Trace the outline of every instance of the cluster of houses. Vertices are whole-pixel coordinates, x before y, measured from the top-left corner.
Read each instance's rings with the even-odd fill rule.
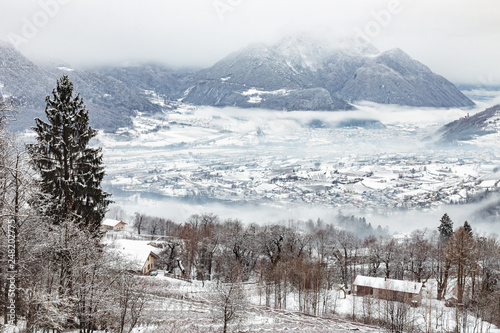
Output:
[[[419,209],[452,202],[463,203],[469,194],[479,189],[477,182],[479,178],[474,169],[482,161],[479,156],[466,161],[456,161],[444,158],[429,160],[421,156],[396,155],[375,157],[367,161],[354,159],[348,163],[336,161],[314,168],[310,161],[301,162],[282,160],[283,166],[274,161],[262,161],[262,165],[250,164],[230,166],[224,165],[198,165],[195,170],[171,169],[144,175],[143,184],[148,190],[152,189],[170,197],[209,198],[216,198],[229,201],[238,201],[257,202],[262,200],[269,201],[297,203],[319,203],[335,207],[356,207],[376,210],[399,209]]]

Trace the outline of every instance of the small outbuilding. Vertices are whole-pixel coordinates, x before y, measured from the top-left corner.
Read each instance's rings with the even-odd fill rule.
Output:
[[[381,299],[385,299],[393,301],[406,302],[416,306],[420,305],[422,298],[422,288],[423,284],[419,282],[389,279],[380,277],[370,277],[358,275],[353,284],[353,294],[356,296],[372,296]]]
[[[125,225],[127,225],[128,224],[122,221],[111,219],[105,219],[102,223],[102,227],[104,230],[108,230],[119,231],[124,230]]]

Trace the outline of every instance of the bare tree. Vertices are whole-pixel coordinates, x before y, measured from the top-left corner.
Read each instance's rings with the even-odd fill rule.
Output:
[[[245,295],[243,287],[240,280],[235,280],[234,282],[226,283],[218,283],[215,290],[215,303],[219,310],[219,313],[222,320],[224,333],[228,331],[229,324],[233,322],[243,314],[243,310],[245,306]]]
[[[202,215],[193,215],[188,219],[179,232],[179,237],[183,240],[185,250],[182,256],[186,266],[187,274],[193,276],[202,281],[211,279],[214,260],[214,255],[220,243],[219,220],[217,216],[212,214],[204,214]]]
[[[215,273],[218,279],[226,281],[236,272],[242,281],[247,281],[250,277],[256,265],[259,252],[257,237],[257,228],[251,225],[245,228],[239,220],[226,220],[217,231],[221,233],[220,238],[220,246],[215,256]]]
[[[142,230],[144,230],[144,224],[145,216],[142,214],[137,212],[135,214],[134,221],[133,227],[137,229],[137,233],[140,235]]]
[[[342,285],[342,289],[346,294],[353,279],[355,263],[357,255],[357,250],[359,246],[359,241],[350,233],[343,230],[334,230],[331,235],[331,249],[330,256],[336,261],[339,272],[339,279]]]
[[[118,206],[115,205],[110,208],[106,214],[107,217],[113,219],[121,221],[128,221],[128,217],[126,213],[122,207]]]
[[[410,263],[409,264],[409,270],[412,274],[412,278],[418,282],[427,281],[431,274],[430,265],[430,256],[432,247],[426,234],[428,232],[425,230],[417,230],[412,233],[410,242],[408,245],[407,249],[409,256]]]
[[[143,313],[148,297],[146,293],[147,284],[126,272],[123,272],[117,282],[117,285],[113,288],[116,291],[117,303],[119,305],[117,333],[130,333],[136,326]]]
[[[396,240],[393,238],[385,239],[382,246],[382,254],[381,259],[383,266],[384,273],[386,278],[390,278],[393,270],[393,266],[395,263],[395,259],[399,249],[398,248]]]
[[[457,299],[459,304],[463,304],[466,279],[468,275],[476,266],[476,245],[474,240],[468,231],[463,227],[459,227],[452,235],[447,244],[447,247],[444,254],[449,262],[454,266],[457,279]]]
[[[31,232],[29,224],[32,220],[29,205],[37,193],[37,187],[30,171],[25,153],[20,148],[19,144],[5,132],[3,126],[7,116],[0,116],[0,248],[0,259],[1,263],[0,272],[0,288],[2,292],[1,303],[1,311],[4,316],[4,322],[7,322],[7,305],[14,303],[16,310],[15,316],[8,321],[16,323],[24,313],[24,301],[22,293],[23,288],[27,287],[26,270],[26,261],[28,257],[29,245],[28,239]],[[0,111],[0,115],[7,111],[4,106]]]

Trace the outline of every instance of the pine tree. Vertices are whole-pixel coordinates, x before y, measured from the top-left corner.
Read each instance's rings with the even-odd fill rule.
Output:
[[[41,207],[45,207],[45,213],[53,218],[53,223],[58,225],[67,220],[77,224],[81,228],[94,232],[98,231],[107,208],[110,202],[108,193],[102,190],[100,185],[105,173],[102,164],[102,156],[101,149],[88,147],[90,141],[98,133],[89,126],[89,115],[79,94],[73,97],[73,84],[65,74],[58,80],[56,89],[52,92],[52,99],[47,95],[45,112],[48,122],[35,118],[36,126],[32,128],[36,134],[37,143],[27,146],[35,169],[39,172],[42,191]]]
[[[469,235],[470,236],[472,236],[472,229],[471,225],[467,222],[469,221],[465,221],[463,227],[465,230]]]
[[[446,291],[451,264],[450,260],[445,256],[443,254],[446,244],[449,240],[453,233],[453,223],[450,217],[445,213],[442,217],[440,221],[441,222],[438,228],[439,234],[439,240],[437,246],[437,258],[438,262],[436,274],[437,287],[437,299],[440,300],[444,295]]]
[[[442,217],[440,221],[441,222],[439,227],[438,228],[440,239],[441,242],[445,242],[449,240],[449,239],[453,233],[453,223],[451,219],[446,212]]]

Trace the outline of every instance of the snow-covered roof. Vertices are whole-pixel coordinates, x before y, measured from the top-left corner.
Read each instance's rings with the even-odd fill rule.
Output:
[[[422,283],[410,281],[397,280],[391,279],[387,279],[380,277],[366,277],[368,276],[357,275],[357,276],[353,284],[357,286],[369,287],[379,289],[401,292],[416,294],[420,293],[422,287]]]
[[[104,219],[102,223],[103,226],[109,226],[114,227],[120,223],[122,223],[126,224],[125,222],[117,220],[111,219]]]
[[[113,243],[109,245],[120,253],[123,259],[127,261],[128,267],[133,270],[142,270],[151,252],[156,255],[162,250],[147,244],[151,241],[120,239],[118,239],[113,241]]]

